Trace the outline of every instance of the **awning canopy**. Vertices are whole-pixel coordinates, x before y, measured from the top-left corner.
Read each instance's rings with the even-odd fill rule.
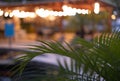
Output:
[[[95,0],[5,0],[7,1],[3,0],[0,0],[0,6],[2,7],[11,6],[15,6],[26,5],[35,4],[33,5],[38,4],[44,4],[57,3],[55,2],[59,3],[57,2],[61,3],[62,1],[62,3],[66,2],[71,3],[84,3],[82,2],[87,3],[97,1]],[[99,1],[107,4],[112,6],[116,6],[116,4],[111,0],[97,0],[99,2]]]
[[[27,10],[28,11],[33,11],[35,7],[41,7],[50,9],[60,11],[61,10],[61,6],[67,3],[67,5],[70,5],[71,7],[80,8],[88,9],[92,10],[93,8],[93,4],[96,0],[10,0],[4,1],[6,0],[1,0],[0,3],[0,8],[5,9],[11,9],[11,10],[15,8],[21,7],[22,9],[25,9],[23,8],[22,7],[28,7]],[[111,0],[98,0],[100,2],[104,3],[108,6],[112,6],[115,5],[110,3],[113,3],[109,1]],[[104,4],[103,6],[105,6]]]

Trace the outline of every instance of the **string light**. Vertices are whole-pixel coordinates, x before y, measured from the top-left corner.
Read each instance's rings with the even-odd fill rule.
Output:
[[[12,16],[15,16],[21,18],[27,18],[25,17],[35,18],[36,16],[37,15],[33,12],[28,12],[16,10],[14,10],[10,13],[14,15]]]
[[[87,9],[80,9],[69,7],[65,5],[62,6],[63,11],[58,11],[46,10],[42,8],[38,9],[35,10],[37,11],[35,11],[38,16],[43,17],[47,17],[52,15],[53,16],[75,16],[77,14],[88,14],[89,12],[89,10]]]
[[[77,14],[88,14],[89,10],[87,9],[79,9],[70,7],[66,5],[63,5],[62,7],[62,11],[57,11],[49,10],[41,8],[35,10],[35,12],[27,12],[18,10],[14,10],[10,12],[5,12],[0,9],[0,16],[2,16],[4,12],[4,16],[7,17],[7,16],[11,17],[16,16],[14,17],[24,18],[28,17],[33,18],[35,18],[37,15],[44,18],[47,17],[52,16],[50,17],[55,16],[75,16]],[[54,21],[54,18],[53,19]]]

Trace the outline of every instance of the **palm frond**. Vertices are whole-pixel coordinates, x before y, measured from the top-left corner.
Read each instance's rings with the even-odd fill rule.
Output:
[[[40,43],[40,45],[36,45],[32,46],[35,47],[30,49],[36,51],[33,53],[29,53],[28,51],[24,57],[18,58],[20,59],[24,59],[25,63],[22,65],[20,69],[22,69],[25,64],[26,66],[26,63],[36,56],[40,54],[49,53],[53,54],[57,54],[69,57],[73,60],[70,61],[70,65],[68,64],[66,60],[64,60],[64,66],[58,61],[60,69],[58,75],[52,76],[46,76],[48,77],[52,77],[52,80],[54,76],[54,81],[60,81],[64,79],[64,81],[99,81],[102,79],[108,81],[119,81],[120,73],[120,47],[119,49],[120,43],[120,35],[119,31],[115,31],[112,33],[104,33],[100,36],[97,38],[95,38],[92,42],[88,42],[83,39],[79,38],[78,39],[76,43],[76,45],[72,46],[72,45],[65,42],[64,44],[59,43],[61,42],[49,41],[39,41]],[[77,48],[76,46],[77,44]]]

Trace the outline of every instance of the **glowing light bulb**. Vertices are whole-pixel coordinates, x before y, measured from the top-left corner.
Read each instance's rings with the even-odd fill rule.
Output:
[[[95,14],[99,14],[100,10],[100,5],[97,1],[94,5],[94,12]]]
[[[2,16],[4,12],[1,10],[0,11],[0,16]]]
[[[9,16],[9,13],[7,12],[5,12],[4,16],[7,17]]]
[[[116,18],[117,17],[113,14],[112,16],[111,14],[111,19],[115,20]]]

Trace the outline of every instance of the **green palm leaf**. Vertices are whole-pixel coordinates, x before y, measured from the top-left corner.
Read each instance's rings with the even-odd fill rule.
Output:
[[[65,42],[64,44],[58,43],[60,42],[50,41],[39,41],[40,43],[40,45],[36,45],[32,46],[35,47],[30,49],[36,51],[32,53],[30,52],[26,53],[26,55],[22,57],[18,58],[20,59],[24,58],[25,64],[21,65],[22,67],[19,69],[22,70],[23,66],[25,66],[26,63],[36,56],[40,54],[48,53],[57,54],[69,57],[71,58],[70,65],[68,64],[66,60],[64,60],[64,67],[60,62],[58,59],[59,67],[59,72],[57,75],[51,76],[47,76],[55,80],[56,81],[99,81],[102,79],[106,80],[107,81],[119,81],[120,73],[120,47],[119,49],[120,43],[120,33],[117,31],[114,32],[109,34],[110,33],[105,33],[100,36],[101,37],[95,38],[92,42],[88,42],[83,39],[79,38],[77,39],[76,44],[78,45],[71,45]]]

